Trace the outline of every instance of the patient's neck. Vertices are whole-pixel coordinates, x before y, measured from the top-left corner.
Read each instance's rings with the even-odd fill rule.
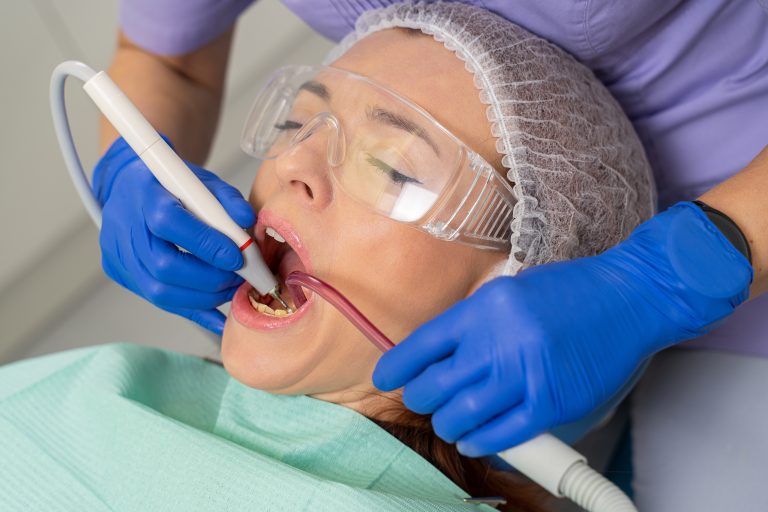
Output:
[[[390,417],[393,409],[401,410],[402,406],[402,395],[400,390],[392,392],[383,392],[376,389],[371,386],[365,387],[362,386],[343,390],[324,393],[318,393],[310,395],[314,398],[325,401],[334,403],[354,410],[370,418],[384,421],[393,420]]]

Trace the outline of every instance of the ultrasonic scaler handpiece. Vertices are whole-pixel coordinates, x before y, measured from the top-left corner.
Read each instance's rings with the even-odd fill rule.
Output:
[[[91,216],[97,225],[101,226],[101,207],[94,197],[75,151],[64,107],[64,80],[69,74],[85,81],[83,88],[103,114],[141,159],[163,187],[182,202],[184,207],[209,226],[223,233],[239,247],[244,259],[243,266],[236,272],[262,294],[270,294],[282,304],[286,304],[280,295],[278,282],[267,266],[249,234],[232,219],[221,204],[150,124],[135,106],[104,71],[96,72],[81,62],[68,61],[57,66],[52,77],[51,86],[52,110],[58,138],[73,181]]]

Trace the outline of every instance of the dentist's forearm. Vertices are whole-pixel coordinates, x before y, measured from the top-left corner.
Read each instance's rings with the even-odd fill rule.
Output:
[[[732,218],[745,234],[751,248],[754,278],[750,291],[750,300],[768,291],[768,145],[758,156],[742,171],[701,196],[702,201]]]
[[[121,31],[118,41],[118,46],[108,73],[157,130],[170,138],[179,154],[185,159],[202,166],[208,154],[217,125],[223,93],[226,70],[233,30],[230,30],[198,50],[178,57],[165,57],[152,54],[134,44]],[[102,117],[100,143],[102,153],[117,138],[117,134],[110,124]]]

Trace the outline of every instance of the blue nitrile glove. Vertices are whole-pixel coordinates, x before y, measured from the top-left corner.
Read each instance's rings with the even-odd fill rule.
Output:
[[[229,301],[242,280],[234,271],[242,267],[243,259],[237,245],[223,234],[200,221],[184,208],[178,200],[162,187],[123,138],[118,138],[96,165],[93,176],[93,191],[104,209],[100,237],[103,270],[111,279],[164,310],[183,316],[218,334],[222,334],[225,316],[215,308]],[[255,224],[255,215],[250,205],[236,189],[222,181],[213,173],[188,163],[191,169],[222,204],[231,217],[244,229]],[[188,253],[180,251],[176,246],[186,249]]]
[[[680,203],[639,226],[626,241],[600,255],[530,268],[513,277],[502,277],[485,284],[473,295],[419,328],[380,359],[372,379],[379,389],[389,391],[404,386],[403,403],[417,413],[432,413],[434,431],[447,442],[458,442],[459,451],[471,457],[495,453],[519,444],[553,427],[580,419],[612,396],[646,357],[677,342],[703,334],[728,315],[747,298],[752,276],[752,266],[693,203]]]

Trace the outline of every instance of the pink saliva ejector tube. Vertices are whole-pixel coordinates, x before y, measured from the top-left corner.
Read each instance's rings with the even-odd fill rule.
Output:
[[[630,500],[612,483],[588,466],[584,457],[572,448],[549,433],[544,433],[520,445],[506,450],[498,454],[503,460],[558,497],[568,497],[585,509],[594,512],[620,511],[627,512],[638,512]],[[365,317],[355,306],[333,287],[314,277],[299,271],[290,272],[286,280],[286,285],[292,294],[297,308],[307,301],[301,288],[306,287],[319,295],[336,308],[360,330],[377,347],[384,353],[395,345]],[[481,498],[474,503],[488,503],[495,507],[498,501],[485,500]],[[473,499],[464,499],[468,503],[472,503]]]
[[[300,271],[293,271],[287,277],[285,283],[293,296],[297,309],[308,300],[301,289],[302,286],[310,289],[336,308],[372,342],[376,347],[385,352],[394,347],[394,343],[387,337],[354,306],[348,299],[332,286],[315,277]]]

